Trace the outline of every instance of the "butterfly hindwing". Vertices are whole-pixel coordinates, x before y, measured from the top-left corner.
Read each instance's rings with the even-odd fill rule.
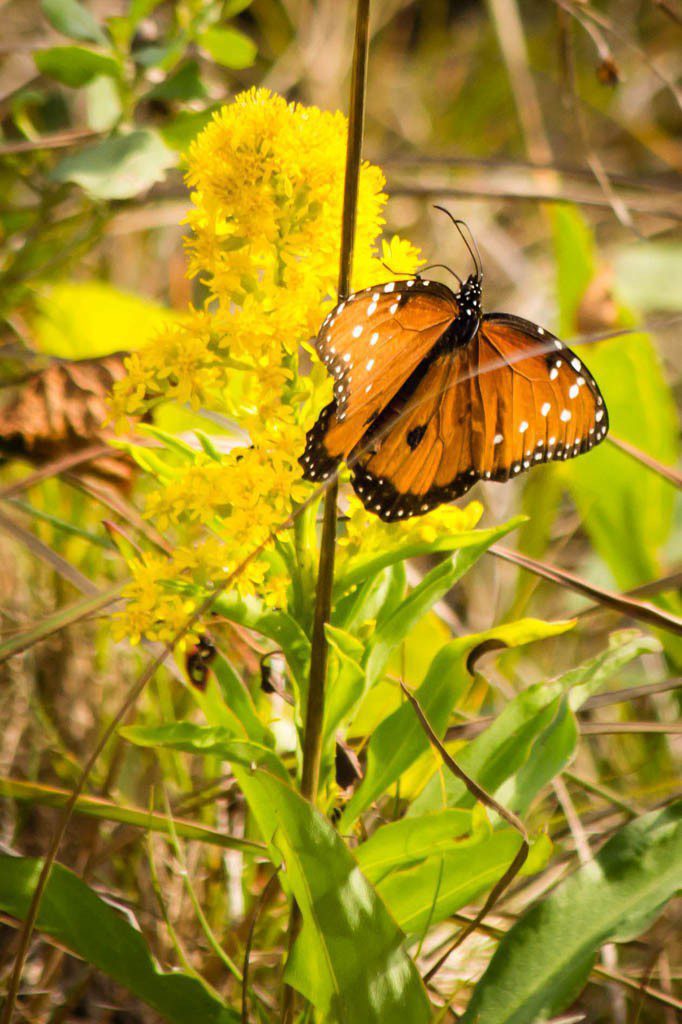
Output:
[[[371,432],[354,452],[353,485],[366,507],[387,521],[423,514],[433,507],[463,494],[480,479],[504,481],[544,462],[575,457],[604,439],[609,423],[600,390],[580,359],[550,333],[527,321],[503,314],[492,314],[483,318],[477,333],[468,345],[426,360],[408,380]]]

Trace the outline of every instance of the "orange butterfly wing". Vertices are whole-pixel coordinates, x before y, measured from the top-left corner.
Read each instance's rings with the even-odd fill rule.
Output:
[[[416,279],[398,282],[394,281],[356,293],[337,306],[324,321],[316,341],[316,350],[335,380],[333,402],[324,409],[307,437],[306,448],[301,460],[306,480],[325,479],[342,458],[347,457],[371,424],[383,411],[400,388],[457,319],[459,310],[454,293],[442,284]]]
[[[570,458],[590,449],[607,435],[608,417],[599,389],[581,360],[554,336],[526,320],[502,314],[484,316],[477,334],[467,345],[425,361],[402,388],[353,454],[353,486],[366,507],[387,521],[418,515],[466,493],[479,479],[506,480],[542,462]]]

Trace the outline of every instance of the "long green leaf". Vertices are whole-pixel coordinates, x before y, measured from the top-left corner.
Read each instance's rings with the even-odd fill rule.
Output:
[[[625,934],[631,937],[682,885],[682,801],[667,809],[648,814],[624,826],[603,848],[592,863],[585,865],[546,898],[528,910],[503,938],[471,1001],[461,1024],[531,1024],[557,1014],[571,1002],[583,987],[601,944]]]
[[[84,795],[78,798],[74,809],[77,814],[132,826],[145,831],[170,834],[174,831],[180,837],[199,841],[229,849],[237,849],[247,852],[258,853],[264,850],[261,844],[252,840],[234,837],[207,827],[199,823],[175,817],[172,822],[164,815],[128,806],[122,806],[101,798]],[[60,808],[66,806],[71,795],[68,790],[0,776],[0,797],[39,805]]]
[[[178,972],[163,973],[155,962],[140,932],[73,873],[59,864],[55,864],[40,907],[37,926],[84,960],[115,980],[173,1024],[185,1024],[189,1021],[201,1021],[205,1024],[238,1024],[240,1017],[197,979]],[[26,914],[41,868],[40,860],[0,855],[0,906],[4,912],[22,920]]]
[[[405,1024],[424,1024],[430,1018],[428,1001],[418,972],[403,947],[405,939],[336,830],[285,782],[258,769],[252,777],[252,790],[261,800],[270,802],[278,827],[271,841],[284,860],[288,882],[303,916],[303,931],[287,966],[286,980],[313,1002],[324,1019],[342,1024],[379,1024],[398,1019]]]
[[[258,792],[253,790],[253,774],[256,767],[265,767],[272,774],[288,781],[287,771],[275,752],[266,746],[236,738],[232,728],[223,726],[211,727],[197,725],[189,722],[178,722],[167,725],[147,727],[133,726],[122,728],[119,733],[128,740],[140,746],[178,750],[201,756],[213,756],[228,761],[239,786],[249,803],[258,827],[266,842],[272,834],[275,827],[275,819],[269,802],[260,800]]]
[[[442,534],[432,540],[418,539],[403,536],[399,530],[386,530],[381,546],[367,554],[361,552],[340,564],[334,586],[335,594],[339,595],[347,592],[350,588],[375,577],[378,572],[385,568],[412,558],[437,553],[451,553],[461,548],[478,544],[482,531],[474,529],[481,516],[483,509],[479,502],[471,502],[465,509],[459,509],[458,525],[462,528],[455,532]]]
[[[379,624],[368,648],[366,663],[367,688],[371,687],[381,675],[391,653],[406,636],[419,619],[430,610],[437,601],[455,585],[490,546],[514,529],[523,521],[523,517],[517,517],[498,527],[476,531],[468,544],[455,551],[453,555],[429,572],[424,578],[408,595],[388,619]]]

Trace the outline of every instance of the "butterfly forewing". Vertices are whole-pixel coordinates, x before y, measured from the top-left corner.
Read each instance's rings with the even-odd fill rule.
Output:
[[[366,507],[388,521],[422,514],[439,504],[464,494],[478,479],[507,480],[543,462],[570,458],[590,449],[605,437],[608,427],[607,415],[599,389],[581,360],[553,336],[530,322],[502,314],[484,317],[479,330],[469,344],[426,361],[407,381],[373,430],[354,453],[353,485]]]
[[[333,402],[325,408],[307,436],[306,448],[301,460],[306,480],[325,479],[341,458],[345,458],[457,317],[458,309],[454,294],[444,286],[417,278],[377,286],[357,293],[338,305],[324,321],[316,342],[316,350],[335,379]]]
[[[334,396],[339,418],[353,415],[361,409],[370,416],[373,411],[382,409],[458,315],[458,308],[454,294],[444,286],[417,278],[399,282],[395,281],[356,293],[336,307],[325,320],[316,340],[316,351],[335,379]]]

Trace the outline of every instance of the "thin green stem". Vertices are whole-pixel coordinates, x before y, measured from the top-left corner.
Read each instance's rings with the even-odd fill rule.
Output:
[[[335,478],[325,494],[324,512],[312,639],[308,696],[303,745],[302,794],[314,803],[317,795],[322,744],[325,682],[328,650],[325,628],[330,616],[334,570],[336,531],[336,510],[339,478]],[[338,293],[340,301],[349,294],[354,242],[364,120],[369,30],[369,16],[370,0],[358,0],[357,5],[346,164]]]
[[[301,794],[314,804],[317,798],[322,751],[328,647],[325,628],[330,618],[335,558],[338,479],[335,475],[326,492],[325,498],[311,648],[309,683],[303,737],[303,754]],[[345,298],[350,290],[364,122],[369,33],[370,0],[357,0],[346,162],[338,292],[339,300]],[[284,985],[281,1017],[283,1024],[292,1024],[295,1013],[295,992],[290,986]],[[301,924],[300,910],[293,903],[289,926],[288,949],[290,954]]]

